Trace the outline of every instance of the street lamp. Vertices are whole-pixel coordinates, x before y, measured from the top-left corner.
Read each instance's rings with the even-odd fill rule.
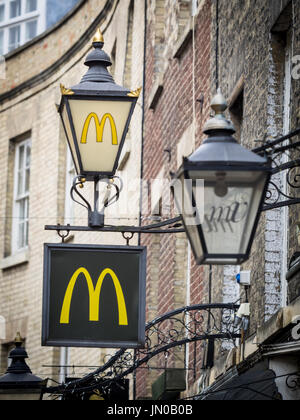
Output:
[[[99,28],[92,41],[94,50],[87,56],[85,64],[89,69],[79,84],[69,89],[61,85],[62,100],[58,109],[72,156],[79,182],[94,181],[95,186],[94,191],[95,196],[93,209],[89,207],[89,227],[95,228],[104,227],[104,208],[99,213],[98,206],[99,195],[98,182],[105,179],[108,184],[115,174],[118,168],[119,161],[129,126],[141,89],[131,91],[116,84],[107,69],[112,63],[110,57],[103,51],[104,39]]]
[[[133,92],[116,84],[107,69],[112,63],[110,57],[103,51],[104,41],[103,35],[99,29],[93,39],[94,50],[87,56],[85,64],[89,69],[79,84],[68,89],[61,85],[62,100],[58,110],[61,117],[67,139],[72,155],[77,174],[88,180],[113,177],[118,167],[119,160],[132,115],[140,93],[141,89]]]
[[[20,335],[18,332],[15,342],[16,348],[11,351],[9,357],[12,361],[6,372],[7,373],[0,378],[0,400],[38,400],[42,399],[42,391],[46,386],[46,381],[32,374],[31,370],[24,360],[28,357],[26,350],[22,347],[22,340]]]
[[[235,130],[231,122],[226,119],[224,113],[228,107],[220,89],[213,100],[211,106],[216,115],[208,121],[204,128],[204,132],[208,137],[193,155],[185,159],[175,178],[181,180],[182,190],[180,195],[175,193],[175,201],[181,209],[184,226],[198,264],[216,265],[220,264],[238,265],[245,261],[249,258],[271,174],[271,164],[269,160],[239,145],[233,136]],[[201,221],[197,208],[203,203],[196,202],[197,192],[197,180],[204,180],[204,216]],[[191,194],[186,191],[185,187],[187,179],[192,183]],[[184,205],[180,205],[181,194],[184,197]]]

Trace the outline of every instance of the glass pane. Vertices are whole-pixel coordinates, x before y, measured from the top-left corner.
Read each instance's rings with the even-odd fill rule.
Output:
[[[28,238],[29,224],[27,220],[24,225],[24,247],[28,246]]]
[[[131,108],[131,102],[120,101],[79,101],[70,99],[70,106],[79,147],[84,171],[93,172],[112,172],[128,118]]]
[[[19,170],[18,175],[18,179],[17,183],[18,181],[17,190],[17,196],[19,197],[23,194],[24,190],[23,183],[23,172],[20,172]]]
[[[17,192],[18,196],[20,196],[24,191],[23,183],[24,171],[24,162],[25,152],[25,148],[26,147],[23,146],[19,147],[18,162],[18,167]]]
[[[198,226],[201,222],[203,216],[204,208],[203,204],[204,200],[203,194],[204,190],[204,183],[201,181],[184,180],[184,175],[179,179],[172,183],[175,201],[178,212],[182,215],[186,231],[195,256],[198,263],[203,257],[204,253],[200,239]],[[199,190],[196,196],[193,196],[193,186]],[[192,207],[195,206],[192,199],[197,200],[199,205],[198,208]]]
[[[0,4],[0,22],[3,22],[5,17],[5,4]]]
[[[12,0],[14,1],[10,1],[10,17],[11,19],[17,17],[21,15],[21,0]]]
[[[17,235],[18,235],[17,239],[17,243],[18,249],[25,248],[28,244],[28,233],[29,223],[28,219],[29,215],[29,200],[30,199],[26,198],[24,199],[19,201],[18,204],[18,221],[17,219],[18,226]]]
[[[19,220],[20,222],[24,220],[26,216],[26,201],[28,200],[24,199],[19,201],[19,216],[18,214]]]
[[[29,168],[30,166],[31,152],[31,148],[30,144],[27,144],[26,147],[26,160],[25,164],[26,168]]]
[[[248,172],[227,172],[224,178],[217,178],[215,173],[198,173],[196,177],[205,178],[205,210],[204,221],[202,226],[209,254],[232,254],[237,255],[246,253],[259,207],[266,180],[265,176],[260,172]]]
[[[30,169],[26,169],[25,174],[25,191],[23,192],[27,193],[29,192],[30,182]]]
[[[240,254],[246,251],[244,246],[241,250],[241,242],[247,220],[248,220],[253,192],[253,187],[235,188],[229,188],[226,198],[217,197],[214,188],[207,186],[205,188],[205,216],[203,226],[208,252],[214,254]]]
[[[34,21],[27,22],[26,25],[26,41],[28,41],[34,38],[37,34],[37,20],[32,20]]]
[[[20,26],[16,26],[9,29],[9,44],[8,48],[10,52],[11,51],[19,47],[20,45]]]
[[[19,147],[19,152],[18,163],[18,167],[19,171],[23,169],[24,167],[24,160],[25,150],[25,146],[23,145]]]
[[[26,13],[32,12],[37,10],[37,0],[27,0],[26,3]]]
[[[25,223],[20,223],[18,226],[18,241],[17,243],[18,249],[21,249],[25,247],[25,233],[24,231],[25,227]]]
[[[4,32],[2,29],[0,32],[0,55],[3,55],[4,51]]]

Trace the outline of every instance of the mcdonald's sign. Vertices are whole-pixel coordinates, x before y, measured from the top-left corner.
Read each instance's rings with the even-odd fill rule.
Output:
[[[114,247],[86,245],[44,244],[44,277],[42,345],[47,346],[78,347],[137,348],[144,346],[145,334],[145,290],[146,268],[146,247]]]
[[[118,141],[116,125],[113,117],[110,113],[106,113],[102,118],[100,123],[100,121],[97,114],[93,112],[91,113],[90,113],[85,121],[83,129],[81,139],[81,143],[86,145],[87,141],[87,137],[89,128],[92,120],[94,120],[97,135],[96,142],[103,142],[103,136],[105,124],[107,120],[110,122],[111,131],[112,139],[112,145],[118,146]]]

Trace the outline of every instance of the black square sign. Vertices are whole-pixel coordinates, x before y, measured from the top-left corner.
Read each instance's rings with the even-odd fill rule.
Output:
[[[44,244],[44,278],[42,346],[125,348],[138,348],[144,346],[145,339],[146,247],[116,247],[92,245]]]

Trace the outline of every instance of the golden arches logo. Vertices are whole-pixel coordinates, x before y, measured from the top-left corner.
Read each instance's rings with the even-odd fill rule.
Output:
[[[99,277],[95,289],[93,284],[92,279],[88,271],[82,267],[75,272],[69,282],[65,295],[62,308],[60,320],[60,324],[69,324],[70,310],[73,293],[75,285],[80,274],[84,274],[87,283],[89,294],[89,320],[97,322],[99,321],[99,316],[100,298],[103,282],[106,276],[109,275],[113,281],[116,293],[118,303],[119,315],[119,325],[124,326],[128,325],[127,311],[123,292],[119,281],[113,270],[109,269],[103,270]]]
[[[87,141],[87,137],[90,124],[92,119],[94,120],[96,128],[97,138],[97,142],[103,142],[103,138],[104,128],[107,120],[109,120],[111,128],[112,140],[112,145],[118,145],[118,141],[116,125],[114,119],[112,115],[108,113],[105,114],[100,122],[97,114],[95,113],[90,113],[87,118],[84,125],[81,138],[81,143],[86,145]]]

